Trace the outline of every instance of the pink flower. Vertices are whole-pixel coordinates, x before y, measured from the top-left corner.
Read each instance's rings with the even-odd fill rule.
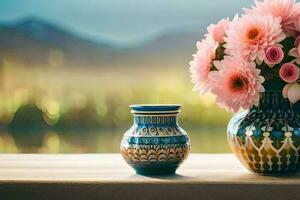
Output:
[[[215,25],[216,24],[212,24],[206,29],[208,29],[208,33],[215,41],[219,43],[223,43],[224,41],[225,33],[228,29],[230,24],[230,21],[227,19],[222,19],[222,20]]]
[[[261,84],[264,82],[264,78],[260,74],[260,70],[256,68],[256,64],[254,62],[248,63],[238,59],[231,57],[226,56],[224,60],[213,62],[219,71],[211,72],[210,76],[215,83],[215,87],[212,88],[211,92],[216,95],[217,104],[222,107],[226,108],[227,110],[237,112],[240,108],[247,109],[251,108],[254,105],[258,105],[260,97],[260,92],[264,92],[264,88]]]
[[[284,63],[280,69],[279,74],[279,75],[281,78],[283,80],[288,83],[292,83],[298,80],[299,78],[299,69],[295,64],[291,63],[285,63],[285,65]]]
[[[299,34],[296,38],[294,45],[297,47],[300,45],[300,36]],[[300,30],[299,29],[299,31],[300,31]]]
[[[269,67],[273,68],[274,66],[274,65],[278,64],[282,61],[284,57],[284,53],[282,49],[279,45],[271,45],[265,49],[265,55],[264,60]]]
[[[295,3],[295,0],[268,0],[260,1],[256,0],[255,2],[255,6],[253,6],[252,10],[250,9],[244,9],[246,13],[251,13],[257,15],[271,15],[275,17],[280,17],[281,19],[281,24],[284,31],[287,35],[291,35],[294,33],[295,29],[295,22],[300,16],[300,5],[299,3]]]
[[[296,34],[298,34],[299,36],[300,30],[300,17],[299,19],[295,21],[294,26],[295,26]],[[296,46],[297,46],[297,45],[296,44]]]
[[[227,33],[227,38],[224,39],[227,43],[225,46],[226,50],[224,51],[229,55],[237,55],[244,59],[247,62],[256,61],[260,64],[263,60],[265,56],[265,49],[269,46],[274,45],[280,42],[285,39],[285,35],[282,31],[280,23],[280,18],[275,18],[270,15],[261,16],[251,15],[248,14],[239,19],[234,19]]]
[[[283,89],[283,94],[284,98],[288,98],[291,103],[297,103],[300,99],[300,85],[297,83],[289,83],[291,84],[287,84]]]
[[[291,85],[292,84],[286,84],[283,89],[282,92],[282,94],[284,98],[288,98],[288,90]]]
[[[289,51],[288,55],[289,55],[296,58],[295,61],[297,64],[300,64],[300,44],[298,44],[297,48],[294,48]],[[295,44],[299,43],[297,41],[298,37],[295,42]]]
[[[207,37],[207,38],[201,41],[202,42],[197,42],[197,52],[193,56],[194,59],[190,62],[190,69],[192,80],[195,84],[194,89],[195,91],[199,91],[202,95],[203,94],[209,90],[210,90],[212,82],[208,76],[210,71],[211,71],[212,63],[216,56],[216,49],[218,45],[211,37]]]

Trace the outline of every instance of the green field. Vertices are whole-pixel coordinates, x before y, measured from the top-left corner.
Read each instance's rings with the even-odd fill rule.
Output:
[[[106,129],[95,131],[90,130],[79,132],[75,131],[61,132],[57,132],[51,131],[43,133],[26,133],[22,134],[0,133],[0,152],[3,153],[118,153],[121,138],[123,133],[128,128],[122,129]],[[191,149],[193,153],[224,153],[229,152],[229,148],[227,144],[226,133],[225,128],[219,127],[221,128],[200,129],[193,129],[185,128],[188,132],[191,142],[192,147]]]
[[[1,71],[0,116],[1,129],[0,142],[0,152],[59,152],[63,153],[78,152],[118,152],[118,148],[123,131],[130,127],[132,123],[132,117],[128,106],[132,104],[147,103],[177,103],[183,106],[180,116],[180,123],[191,135],[193,152],[224,152],[228,151],[226,143],[226,124],[232,115],[217,107],[214,102],[214,97],[209,94],[201,97],[197,93],[192,91],[193,86],[190,82],[189,74],[187,69],[180,69],[178,65],[167,68],[153,66],[131,67],[127,66],[123,68],[113,69],[109,67],[97,69],[91,67],[83,68],[51,68],[47,67],[29,68],[12,63],[4,62]]]

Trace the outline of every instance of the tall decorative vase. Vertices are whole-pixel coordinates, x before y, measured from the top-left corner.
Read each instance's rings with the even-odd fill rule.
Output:
[[[137,174],[150,175],[173,174],[179,166],[187,157],[189,153],[190,147],[189,139],[187,134],[183,129],[179,127],[177,118],[179,113],[180,105],[134,105],[131,106],[134,119],[134,124],[124,135],[121,144],[121,152],[126,162],[136,170]]]
[[[251,171],[256,173],[268,175],[269,174],[287,174],[297,172],[299,168],[300,138],[300,128],[299,103],[293,105],[286,99],[282,96],[282,90],[272,91],[268,89],[261,97],[259,106],[252,108],[248,111],[241,112],[235,115],[231,120],[228,126],[228,138],[229,144],[232,150],[244,166]]]

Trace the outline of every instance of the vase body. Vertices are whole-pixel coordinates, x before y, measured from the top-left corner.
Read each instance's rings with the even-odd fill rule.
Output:
[[[121,144],[121,152],[123,157],[128,164],[133,167],[138,174],[150,175],[173,174],[179,166],[188,156],[190,149],[190,142],[187,134],[183,129],[179,127],[177,119],[179,112],[180,106],[176,105],[136,105],[131,106],[134,117],[134,124],[124,135]]]
[[[252,108],[248,111],[244,111],[236,114],[229,123],[227,133],[229,145],[234,153],[245,167],[251,171],[256,173],[268,175],[276,174],[279,175],[283,174],[296,173],[299,168],[300,138],[300,121],[298,105],[292,105],[287,99],[283,98],[281,91],[267,91],[262,94],[259,105]]]

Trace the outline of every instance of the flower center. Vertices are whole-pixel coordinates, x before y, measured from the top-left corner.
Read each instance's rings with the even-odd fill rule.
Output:
[[[254,27],[250,29],[247,34],[247,38],[250,40],[257,40],[259,35],[260,35],[260,30],[256,27]]]
[[[269,53],[269,57],[275,60],[276,59],[278,59],[279,55],[278,50],[274,48],[272,48]]]
[[[231,85],[231,89],[235,91],[239,91],[247,87],[248,83],[248,79],[242,76],[234,76],[233,78],[232,76]]]
[[[285,70],[285,76],[290,77],[294,75],[294,73],[293,69],[289,68]]]

